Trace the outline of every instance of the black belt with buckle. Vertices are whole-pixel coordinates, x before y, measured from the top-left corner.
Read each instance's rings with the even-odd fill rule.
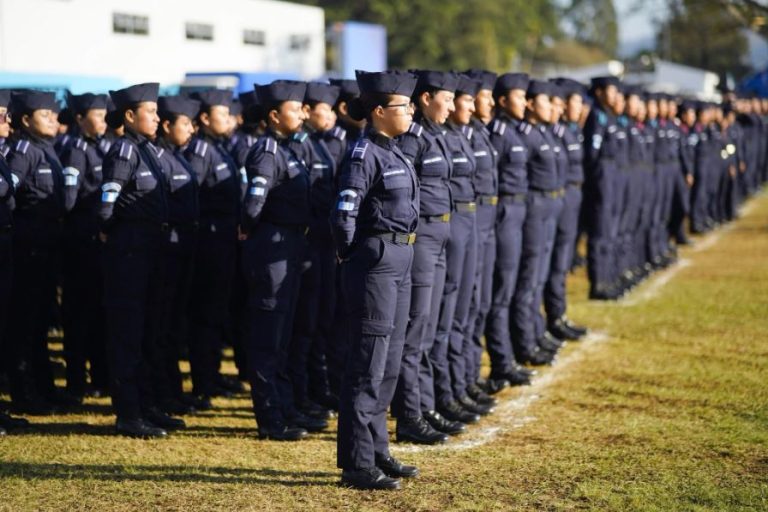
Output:
[[[484,205],[493,205],[493,206],[497,205],[499,201],[499,197],[494,195],[481,195],[477,197],[477,204]]]
[[[519,193],[515,194],[503,194],[499,197],[499,201],[503,203],[525,203],[527,194],[523,193]]]
[[[403,233],[386,232],[382,233],[376,233],[371,236],[373,236],[381,239],[387,241],[397,244],[406,245],[414,245],[416,238],[416,233]]]
[[[439,222],[446,223],[450,222],[451,215],[450,213],[446,213],[441,215],[427,216],[421,216],[420,218],[426,220],[424,221],[428,223],[432,223]]]
[[[457,212],[472,213],[476,212],[477,208],[477,202],[455,202],[454,204]]]

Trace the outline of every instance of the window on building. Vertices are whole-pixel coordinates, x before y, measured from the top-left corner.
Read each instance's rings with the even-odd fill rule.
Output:
[[[258,30],[247,29],[243,31],[243,43],[247,45],[251,45],[262,46],[266,45],[266,35],[264,31]]]
[[[309,48],[311,40],[308,35],[291,35],[290,38],[290,49],[293,51],[305,51]]]
[[[113,13],[113,32],[125,34],[148,35],[149,33],[149,16],[135,15],[120,13]]]
[[[194,40],[213,41],[213,25],[198,23],[186,23],[186,38],[190,40]]]

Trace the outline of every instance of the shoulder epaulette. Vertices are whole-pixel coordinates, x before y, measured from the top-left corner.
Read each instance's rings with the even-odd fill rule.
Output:
[[[126,161],[130,160],[133,153],[133,144],[123,140],[119,149],[118,153],[118,157]]]
[[[347,133],[345,129],[339,126],[335,126],[331,131],[331,135],[341,141],[345,140]]]
[[[30,144],[28,140],[22,140],[24,139],[17,141],[14,151],[21,154],[26,154]]]
[[[461,127],[462,134],[463,133],[466,137],[467,139],[471,141],[474,134],[474,130],[471,126],[467,125],[465,125]]]
[[[306,132],[299,132],[295,134],[294,133],[293,138],[294,140],[299,142],[300,143],[304,143],[307,141],[309,134]]]
[[[417,137],[417,138],[422,136],[423,131],[423,127],[419,124],[415,122],[413,122],[409,128],[407,133],[410,133]]]
[[[3,158],[7,157],[7,156],[10,151],[10,146],[6,145],[0,145],[0,154]]]
[[[494,120],[491,130],[493,134],[502,135],[505,133],[507,127],[507,123],[504,122],[499,119]]]
[[[368,141],[364,140],[359,140],[355,145],[352,150],[351,155],[351,160],[363,160],[366,152],[368,148]]]
[[[208,148],[208,143],[201,139],[197,139],[193,152],[196,155],[202,158],[206,155]]]
[[[273,155],[277,153],[278,144],[276,140],[272,137],[267,136],[269,137],[265,137],[264,148],[265,152]]]
[[[75,141],[74,144],[75,148],[80,149],[78,150],[85,151],[87,148],[87,143],[82,137],[78,137]]]

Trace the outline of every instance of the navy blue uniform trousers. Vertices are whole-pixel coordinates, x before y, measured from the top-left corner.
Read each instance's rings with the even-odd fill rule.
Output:
[[[387,411],[394,394],[399,374],[411,299],[411,268],[414,252],[412,246],[397,244],[374,237],[359,240],[349,257],[340,267],[343,294],[342,299],[347,317],[348,353],[341,389],[337,443],[337,466],[345,470],[374,468],[376,454],[388,458]]]

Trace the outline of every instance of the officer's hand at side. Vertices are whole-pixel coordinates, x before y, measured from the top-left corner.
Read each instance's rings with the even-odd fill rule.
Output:
[[[101,242],[104,243],[106,242],[108,238],[107,234],[103,233],[104,232],[99,232],[98,237]]]
[[[238,225],[238,240],[241,241],[247,240],[248,236],[248,234],[243,232],[240,225]]]
[[[692,187],[694,183],[694,178],[693,176],[689,174],[690,175],[686,175],[686,182],[688,186],[688,187]]]

